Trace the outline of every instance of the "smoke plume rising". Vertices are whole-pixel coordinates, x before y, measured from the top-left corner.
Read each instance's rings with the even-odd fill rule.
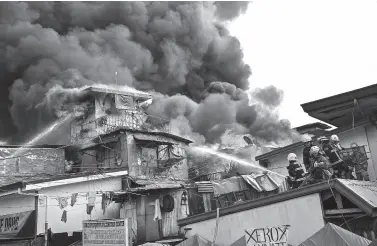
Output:
[[[229,33],[224,23],[235,18],[246,11],[248,3],[242,2],[0,2],[0,8],[0,82],[0,106],[1,124],[0,137],[27,136],[34,133],[52,121],[62,116],[72,104],[76,104],[79,95],[77,89],[83,86],[100,83],[105,84],[115,84],[114,74],[117,73],[117,83],[153,93],[155,100],[148,109],[148,113],[163,118],[171,119],[172,128],[178,133],[192,138],[200,143],[216,143],[228,128],[240,134],[248,133],[261,140],[276,142],[299,137],[297,133],[291,132],[289,122],[280,120],[274,109],[282,102],[283,93],[272,86],[248,94],[250,67],[243,62],[243,54],[239,41]],[[12,141],[21,141],[20,137],[15,137]]]

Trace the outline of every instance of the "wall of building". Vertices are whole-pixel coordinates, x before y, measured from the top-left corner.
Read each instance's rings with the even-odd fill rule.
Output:
[[[220,217],[216,243],[218,246],[229,245],[241,237],[245,235],[245,229],[258,228],[262,228],[268,226],[290,225],[288,243],[294,245],[298,245],[324,226],[323,216],[320,198],[320,194],[313,194],[307,196],[281,202],[262,207],[235,213]],[[184,226],[184,228],[191,228],[186,235],[190,236],[197,234],[212,241],[215,230],[216,219],[207,220]]]
[[[67,181],[62,180],[62,185],[49,188],[44,188],[39,191],[40,194],[44,194],[49,196],[47,210],[47,217],[49,225],[53,233],[80,231],[82,230],[82,220],[111,219],[117,219],[120,215],[120,205],[113,202],[106,208],[105,212],[101,209],[102,197],[101,192],[112,191],[118,191],[122,189],[121,181],[121,177],[115,177],[113,178],[107,178],[99,180],[88,181],[72,184],[63,184]],[[45,209],[45,201],[43,197],[40,196],[38,206],[39,210],[38,219],[38,233],[44,233]],[[92,192],[97,191],[95,206],[89,216],[86,211],[88,202],[87,192]],[[59,203],[59,198],[66,198],[68,201],[68,206],[63,209],[60,208]],[[75,204],[71,207],[71,198],[73,193],[78,193],[77,200]],[[66,223],[61,221],[63,210],[67,210],[67,219]]]
[[[169,168],[165,169],[156,168],[157,164],[152,160],[145,160],[143,154],[142,147],[138,144],[134,137],[133,133],[129,132],[127,134],[127,156],[129,172],[130,176],[142,178],[149,178],[157,176],[168,176],[172,177],[176,179],[188,179],[188,168],[187,157]],[[180,155],[187,156],[183,148],[185,144],[181,143],[176,145],[181,151]]]
[[[283,152],[278,154],[274,156],[269,158],[269,163],[267,168],[273,171],[283,175],[288,176],[288,171],[286,167],[288,166],[288,164],[287,157],[289,153],[294,153],[297,155],[298,161],[299,159],[302,164],[303,156],[303,148],[305,147],[299,147],[299,148],[292,150]],[[305,169],[304,165],[303,166]]]
[[[5,160],[1,162],[0,172],[4,174],[14,175],[15,174],[59,174],[64,173],[65,169],[64,162],[65,164],[65,153],[63,148],[58,149],[56,148],[25,148],[21,150],[17,148],[6,148],[2,147],[4,148],[0,148],[0,159],[10,157],[13,155],[19,156],[19,158],[14,158]]]

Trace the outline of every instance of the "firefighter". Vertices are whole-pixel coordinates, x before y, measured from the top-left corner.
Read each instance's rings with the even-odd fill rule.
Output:
[[[329,148],[332,154],[332,161],[336,162],[333,164],[335,169],[336,168],[337,173],[336,175],[338,178],[353,179],[353,175],[352,174],[354,168],[355,167],[347,165],[350,163],[348,163],[343,160],[342,159],[340,155],[340,151],[346,150],[340,144],[339,137],[335,134],[330,137],[330,139]]]
[[[347,174],[349,171],[348,167],[346,166],[344,162],[341,158],[338,152],[341,149],[337,146],[335,146],[333,140],[336,135],[332,135],[334,136],[331,136],[330,141],[326,138],[322,140],[322,146],[323,150],[328,158],[333,169],[333,177],[336,178],[341,178],[345,179],[348,175]]]
[[[330,144],[332,147],[332,148],[337,150],[338,151],[344,150],[344,149],[340,144],[339,138],[338,136],[334,134],[334,136],[333,134],[330,138]]]
[[[303,156],[303,163],[307,172],[309,171],[310,167],[310,150],[313,145],[314,145],[312,140],[309,136],[304,143]]]
[[[328,160],[321,152],[320,148],[317,146],[312,146],[310,150],[310,159],[311,163],[310,170],[310,177],[311,175],[309,182],[311,183],[315,183],[330,179],[332,177],[332,173],[329,171],[330,167],[330,164]]]
[[[303,168],[301,164],[298,161],[296,154],[292,153],[290,153],[287,158],[289,164],[287,167],[289,176],[288,179],[288,183],[292,189],[298,188],[302,183],[304,180],[305,173]]]
[[[355,172],[357,180],[360,180],[369,181],[369,175],[367,170],[368,168],[368,159],[366,155],[362,153],[358,145],[356,143],[352,143],[354,144],[351,144],[352,154],[352,158],[356,164],[355,167]]]
[[[319,145],[320,150],[320,154],[328,158],[328,157],[323,149],[324,144],[327,144],[329,142],[328,138],[327,138],[324,136],[320,137],[317,140],[317,141]]]

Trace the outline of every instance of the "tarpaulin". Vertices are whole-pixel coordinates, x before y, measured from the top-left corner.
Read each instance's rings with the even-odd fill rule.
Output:
[[[327,245],[346,246],[367,246],[372,242],[365,238],[351,232],[342,228],[331,223],[328,223],[321,229],[309,238],[299,245],[302,246],[323,246]]]
[[[242,177],[236,176],[238,177],[232,177],[227,179],[215,181],[212,181],[215,196],[221,196],[219,195],[235,192],[242,191],[250,189],[249,188],[247,184]]]
[[[35,210],[31,211],[5,215],[0,216],[0,239],[24,238],[33,237],[35,233]]]
[[[244,180],[245,181],[256,190],[259,192],[262,192],[263,190],[263,189],[255,179],[250,175],[242,175],[242,177]]]

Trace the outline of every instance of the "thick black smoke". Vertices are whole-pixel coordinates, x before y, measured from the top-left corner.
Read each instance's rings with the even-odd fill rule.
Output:
[[[203,141],[215,142],[228,127],[240,132],[249,132],[261,138],[273,141],[293,136],[288,122],[280,121],[272,110],[282,101],[269,94],[277,92],[270,89],[260,91],[255,96],[260,102],[249,107],[246,91],[251,70],[243,61],[243,54],[238,40],[230,35],[223,23],[236,17],[246,11],[248,2],[35,2],[0,2],[0,92],[1,138],[9,135],[26,136],[33,134],[50,122],[61,116],[58,112],[76,101],[75,88],[96,83],[115,84],[114,74],[117,73],[117,83],[134,87],[141,90],[152,91],[159,95],[148,111],[154,115],[166,117],[173,120],[183,134],[192,134]]]

